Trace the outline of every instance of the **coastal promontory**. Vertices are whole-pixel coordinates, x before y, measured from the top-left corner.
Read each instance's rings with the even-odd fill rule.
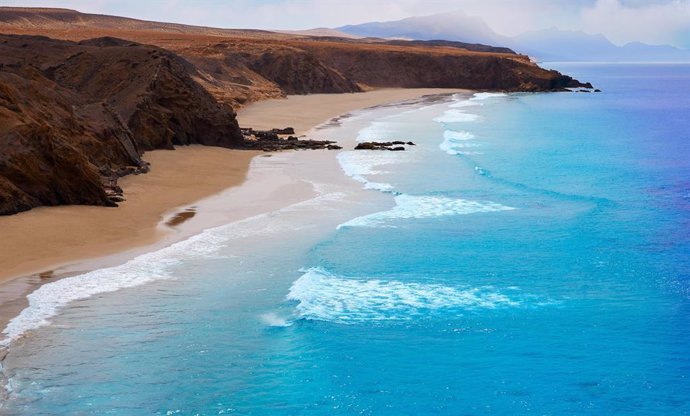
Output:
[[[180,145],[197,144],[237,148],[251,148],[242,135],[234,110],[251,102],[293,94],[330,93],[351,93],[380,88],[455,88],[497,91],[556,91],[585,85],[566,75],[540,68],[527,57],[507,49],[453,42],[413,42],[309,36],[253,30],[216,29],[145,21],[117,17],[87,14],[62,9],[0,8],[0,49],[0,214],[12,214],[40,206],[72,204],[116,205],[117,178],[126,174],[144,173],[150,168],[142,157],[147,150],[170,149]]]

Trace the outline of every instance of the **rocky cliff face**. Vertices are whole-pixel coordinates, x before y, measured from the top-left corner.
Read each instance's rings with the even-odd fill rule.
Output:
[[[470,51],[454,46],[439,45],[435,42],[412,42],[408,44],[326,39],[284,39],[280,41],[245,39],[240,42],[236,40],[216,39],[211,47],[201,42],[189,45],[190,40],[186,38],[174,42],[166,41],[165,46],[184,56],[198,68],[202,76],[197,80],[219,100],[235,107],[254,101],[291,94],[356,92],[374,88],[394,87],[415,88],[456,88],[509,91],[560,91],[567,87],[577,87],[586,85],[556,71],[548,71],[531,62],[528,57],[511,53],[489,53]]]
[[[457,49],[440,47],[418,48],[419,41],[406,48],[383,46],[376,48],[352,48],[345,44],[333,44],[329,47],[304,45],[318,60],[342,73],[348,74],[357,84],[372,87],[394,87],[417,88],[436,87],[510,91],[558,91],[568,87],[577,87],[585,85],[556,71],[548,71],[539,67],[524,56],[512,54],[458,53]]]
[[[308,94],[313,92],[330,93],[356,92],[361,90],[349,76],[344,75],[318,59],[315,55],[303,50],[291,50],[289,51],[275,51],[263,53],[248,62],[248,67],[267,80],[274,83],[286,94]]]
[[[141,158],[143,151],[195,143],[238,148],[244,142],[234,114],[229,107],[221,105],[191,77],[195,68],[179,56],[159,48],[108,38],[76,43],[40,37],[0,35],[0,214],[15,213],[41,205],[78,204],[113,205],[105,191],[110,178],[126,173],[146,170],[146,165]]]

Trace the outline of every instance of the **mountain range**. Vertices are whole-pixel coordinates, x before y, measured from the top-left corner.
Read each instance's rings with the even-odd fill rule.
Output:
[[[366,23],[339,27],[335,30],[351,35],[370,37],[400,39],[460,41],[462,42],[503,46],[532,57],[538,61],[594,61],[627,62],[652,61],[690,62],[690,51],[667,45],[649,45],[637,42],[616,46],[602,34],[590,34],[580,31],[561,30],[555,27],[541,30],[526,32],[513,37],[503,36],[492,30],[480,17],[470,16],[460,11],[426,16],[412,17],[395,21]]]

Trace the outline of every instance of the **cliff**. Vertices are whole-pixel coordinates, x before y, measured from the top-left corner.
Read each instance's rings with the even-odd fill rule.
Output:
[[[183,59],[168,51],[127,41],[105,38],[77,43],[40,37],[0,35],[0,214],[11,214],[41,205],[79,204],[114,205],[104,190],[110,179],[126,173],[144,171],[148,168],[141,158],[143,151],[195,143],[229,147],[242,146],[243,139],[232,110],[220,104],[190,76],[195,68]]]
[[[338,71],[347,74],[358,84],[376,88],[389,87],[420,88],[432,87],[441,88],[459,88],[481,90],[520,91],[560,91],[567,87],[577,87],[585,85],[559,72],[545,70],[530,61],[528,57],[511,53],[483,53],[467,51],[456,47],[438,46],[419,46],[424,42],[411,42],[409,46],[390,45],[386,44],[369,47],[354,48],[349,45],[341,43],[333,43],[327,46],[316,46],[305,42],[303,47],[323,62]]]
[[[326,38],[306,38],[273,40],[216,38],[197,40],[178,35],[174,41],[169,39],[159,41],[163,46],[182,55],[196,66],[202,76],[197,80],[219,100],[236,107],[258,100],[292,94],[354,92],[378,88],[402,87],[407,88],[436,88],[440,87],[487,90],[516,91],[560,91],[567,87],[577,87],[585,85],[556,71],[544,70],[524,56],[513,53],[479,52],[432,42],[412,42],[406,44]]]
[[[228,147],[246,146],[232,109],[257,100],[295,94],[356,92],[381,87],[439,87],[510,91],[555,91],[584,85],[555,71],[547,71],[512,50],[452,42],[386,41],[379,39],[349,39],[273,33],[264,31],[215,29],[88,14],[62,9],[0,8],[0,33],[11,33],[0,37],[0,214],[11,214],[42,205],[77,204],[112,205],[117,199],[106,191],[117,190],[114,179],[120,175],[147,171],[147,164],[141,159],[144,151],[194,143]]]
[[[35,34],[75,41],[107,36],[158,46],[177,54],[193,64],[197,71],[191,76],[219,101],[236,108],[261,99],[281,97],[290,94],[353,92],[382,87],[439,87],[518,91],[554,91],[583,85],[555,71],[545,71],[526,57],[506,48],[447,41],[407,41],[375,39],[350,39],[331,36],[314,36],[253,30],[222,29],[146,21],[119,17],[82,13],[73,10],[0,7],[0,33]]]

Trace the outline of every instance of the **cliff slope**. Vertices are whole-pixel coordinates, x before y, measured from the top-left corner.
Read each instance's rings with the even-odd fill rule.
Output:
[[[198,71],[191,76],[218,100],[236,108],[250,102],[292,94],[353,92],[382,87],[438,87],[526,91],[551,91],[581,84],[557,72],[543,70],[524,56],[505,48],[457,42],[435,41],[392,41],[380,39],[349,39],[330,36],[314,36],[253,30],[220,29],[145,21],[120,17],[96,15],[63,9],[0,8],[0,33],[35,34],[76,41],[97,37],[110,36],[158,46],[176,53],[194,65]]]
[[[107,38],[76,43],[40,37],[0,35],[0,214],[19,212],[40,205],[79,204],[113,205],[106,192],[110,179],[122,174],[147,170],[141,158],[143,151],[194,143],[231,147],[241,146],[243,139],[232,110],[220,104],[190,76],[195,68],[183,59],[160,48]]]

